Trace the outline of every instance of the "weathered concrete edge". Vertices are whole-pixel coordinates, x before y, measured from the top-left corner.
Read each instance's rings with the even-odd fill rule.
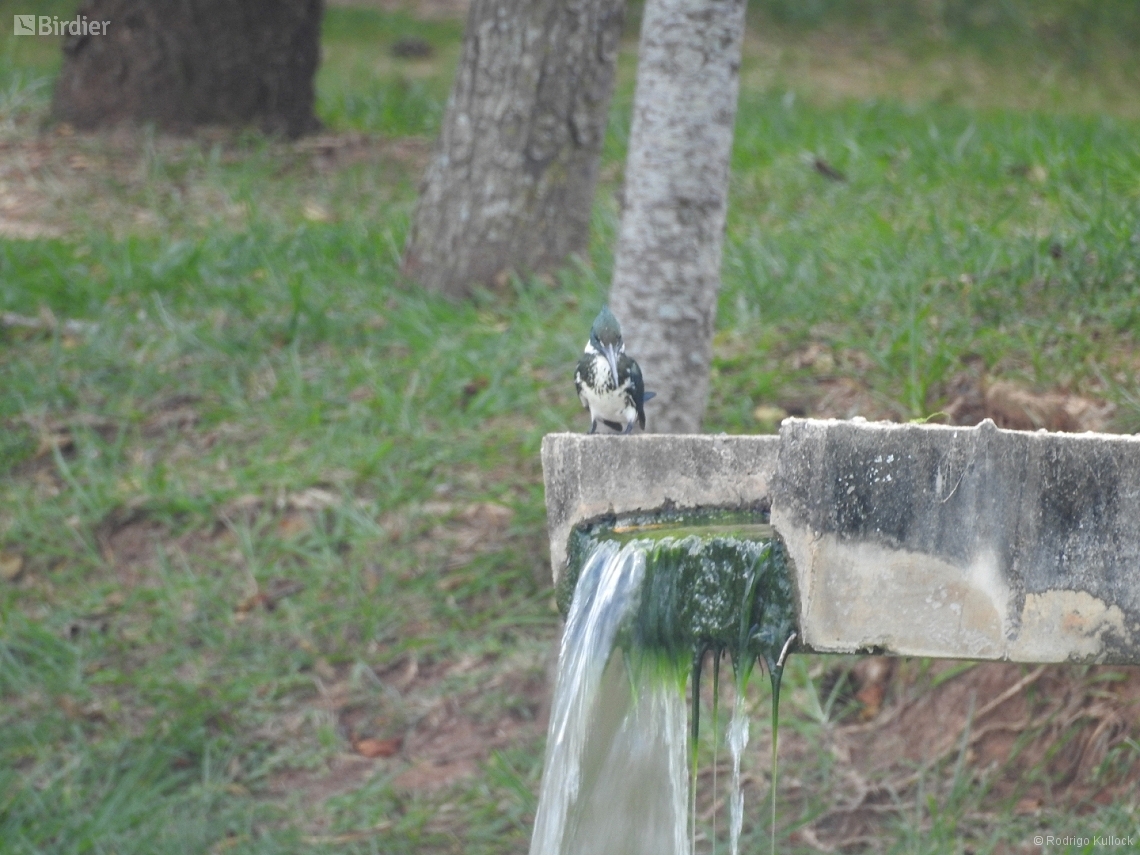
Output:
[[[541,449],[553,578],[556,583],[567,562],[567,544],[572,528],[579,523],[607,516],[671,508],[745,508],[768,502],[777,465],[778,436],[707,435],[655,435],[609,436],[562,433],[544,436]]]
[[[1071,661],[1140,664],[1140,437],[1102,434],[1066,434],[999,430],[989,419],[974,428],[790,419],[782,425],[779,464],[772,499],[772,522],[787,545],[795,568],[804,643],[814,651],[838,653],[872,649],[896,654],[1042,663]]]
[[[796,567],[805,649],[827,652],[874,650],[895,654],[1037,662],[1090,661],[1140,664],[1140,480],[1140,438],[1095,434],[1074,435],[1000,431],[990,423],[970,428],[787,419],[780,436],[663,436],[607,437],[561,434],[545,437],[542,450],[554,577],[565,567],[567,541],[573,525],[603,516],[672,507],[747,507],[773,502],[773,521],[788,545]],[[931,497],[944,464],[955,467],[960,501],[973,480],[973,504],[963,503],[956,517],[938,512],[933,534],[899,535],[898,504],[871,501],[878,512],[861,521],[866,531],[842,530],[818,515],[834,506],[838,487],[873,462],[872,451],[897,460],[891,472],[877,463],[854,495],[895,478],[909,478],[915,506],[941,505],[950,494]],[[1097,522],[1096,510],[1106,499],[1096,493],[1106,472],[1114,477],[1115,530],[1084,537],[1086,543],[1115,539],[1111,550],[1074,563],[1071,554],[1054,561],[1041,554],[1042,521],[1021,506],[1029,484],[1049,501],[1069,504],[1089,492],[1094,500],[1074,531]],[[837,473],[824,458],[838,444],[846,448],[853,470]],[[971,538],[957,544],[945,532],[979,519],[982,524]],[[1088,582],[1106,574],[1108,589]],[[940,461],[932,481],[929,477],[932,456]],[[964,609],[964,620],[943,619]],[[959,478],[971,466],[981,473]]]

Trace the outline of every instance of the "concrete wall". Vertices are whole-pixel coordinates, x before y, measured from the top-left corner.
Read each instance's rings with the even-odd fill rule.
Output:
[[[975,428],[788,419],[779,436],[677,436],[589,437],[567,433],[546,437],[542,448],[554,575],[564,566],[566,541],[573,524],[602,516],[669,507],[747,507],[771,503],[772,521],[794,559],[804,648],[828,653],[874,650],[897,654],[1039,662],[1072,661],[1140,662],[1140,437],[1003,431],[988,421]]]

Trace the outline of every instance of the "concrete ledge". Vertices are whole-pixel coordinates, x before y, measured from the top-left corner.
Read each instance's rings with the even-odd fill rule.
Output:
[[[774,436],[684,435],[592,435],[564,433],[545,435],[541,448],[553,575],[555,583],[566,565],[568,536],[575,525],[609,515],[675,508],[716,507],[738,509],[768,503],[777,463],[778,438]]]
[[[1039,662],[1079,660],[1140,663],[1140,438],[1098,434],[1081,435],[998,430],[989,420],[974,428],[788,419],[783,425],[772,516],[795,564],[805,644],[818,651],[841,652],[878,648],[897,654]]]
[[[779,436],[547,436],[542,450],[553,566],[557,577],[565,564],[567,538],[574,525],[600,516],[675,507],[744,507],[771,504],[772,520],[794,559],[803,648],[823,652],[874,650],[895,654],[1032,662],[1091,661],[1140,664],[1140,437],[1001,431],[988,421],[975,428],[788,419]]]

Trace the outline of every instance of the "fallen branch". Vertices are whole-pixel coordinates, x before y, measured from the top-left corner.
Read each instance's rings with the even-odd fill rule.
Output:
[[[54,332],[58,330],[70,335],[79,335],[95,331],[98,325],[92,322],[71,319],[60,322],[51,311],[45,307],[37,317],[26,316],[11,312],[0,313],[0,327],[5,328],[21,329],[40,332]]]

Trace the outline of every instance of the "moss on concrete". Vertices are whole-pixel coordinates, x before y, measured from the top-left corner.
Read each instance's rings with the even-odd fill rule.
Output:
[[[608,539],[642,544],[646,554],[646,574],[637,606],[622,633],[621,646],[634,651],[659,654],[678,665],[687,665],[708,649],[728,652],[735,666],[749,671],[753,662],[761,658],[772,671],[787,639],[796,628],[797,609],[785,546],[768,523],[766,513],[704,510],[607,519],[576,528],[569,541],[569,565],[559,581],[558,605],[566,615],[580,571],[597,544]]]

